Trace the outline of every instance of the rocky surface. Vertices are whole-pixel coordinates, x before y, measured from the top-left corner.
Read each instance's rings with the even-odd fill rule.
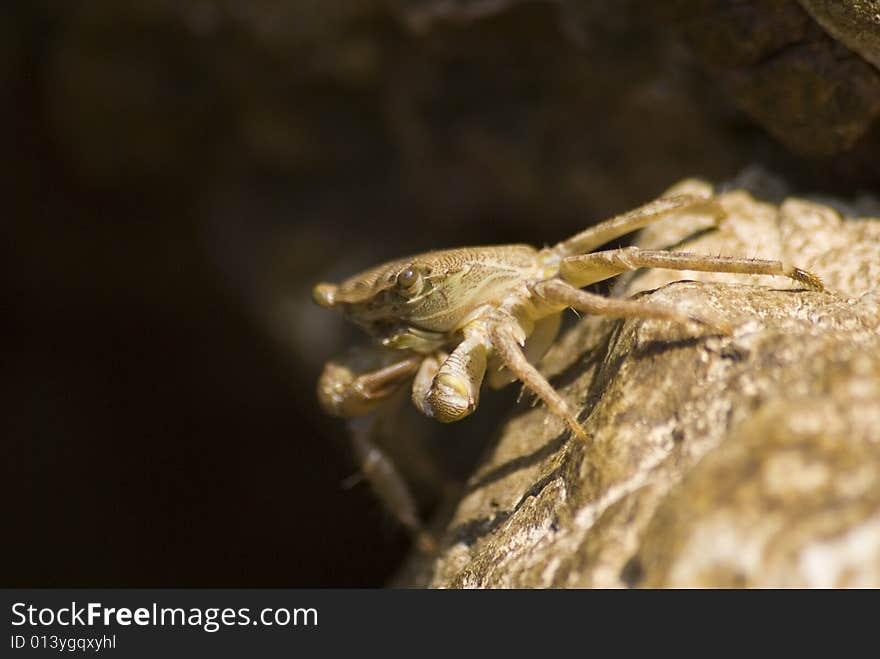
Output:
[[[652,271],[628,281],[624,293],[717,316],[735,327],[732,338],[656,321],[623,323],[591,317],[580,321],[545,358],[543,366],[557,388],[578,408],[590,438],[586,444],[570,440],[560,421],[539,407],[517,415],[504,426],[496,447],[473,476],[447,530],[443,552],[420,578],[435,587],[880,586],[880,219],[844,219],[828,205],[790,198],[780,206],[755,200],[749,193],[738,189],[722,196],[728,216],[719,229],[684,242],[690,251],[731,254],[775,253],[824,277],[828,292],[803,291],[786,280]],[[697,229],[707,218],[681,216],[659,224],[640,237],[643,245]]]
[[[830,0],[799,0],[800,3],[823,28],[876,67],[880,68],[880,7],[875,0],[849,0],[845,2]]]
[[[880,72],[868,62],[877,62],[879,44],[876,11],[868,9],[869,3],[802,2],[818,20],[819,24],[793,0],[752,0],[740,1],[678,0],[663,6],[663,13],[703,61],[706,66],[743,108],[772,134],[796,152],[815,155],[828,155],[848,150],[867,133],[880,113]],[[843,4],[860,5],[843,11],[839,6]]]

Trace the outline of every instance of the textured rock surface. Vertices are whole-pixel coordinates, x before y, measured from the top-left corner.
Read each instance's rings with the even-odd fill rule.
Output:
[[[827,294],[798,290],[787,281],[652,271],[629,281],[625,292],[723,318],[735,327],[733,338],[659,322],[619,322],[587,317],[565,336],[543,362],[552,382],[579,408],[590,439],[585,445],[569,440],[560,422],[540,407],[517,415],[504,427],[497,446],[472,479],[448,528],[445,547],[424,581],[438,587],[805,586],[880,585],[880,294],[880,220],[843,219],[827,205],[789,198],[779,207],[757,201],[740,189],[722,197],[729,216],[718,231],[701,234],[687,244],[688,250],[730,254],[774,254],[819,273],[829,286]],[[681,216],[656,226],[640,238],[644,245],[695,230],[706,218]]]
[[[880,68],[880,4],[875,0],[850,0],[843,2],[832,0],[799,0],[800,4],[832,35],[844,43],[852,50],[859,53],[863,58]]]
[[[748,113],[778,139],[797,152],[808,154],[833,154],[848,149],[867,132],[880,113],[880,72],[868,62],[876,62],[878,43],[876,10],[867,10],[868,2],[861,3],[863,11],[831,9],[831,5],[852,4],[848,3],[803,2],[826,29],[822,29],[794,0],[748,0],[744,1],[679,0],[664,6],[663,11],[709,68]]]

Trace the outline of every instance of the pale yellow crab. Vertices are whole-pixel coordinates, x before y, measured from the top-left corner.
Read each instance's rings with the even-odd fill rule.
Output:
[[[817,276],[774,260],[713,256],[630,247],[594,252],[595,248],[653,222],[673,211],[698,210],[723,218],[723,211],[714,198],[682,193],[661,198],[588,229],[550,248],[538,249],[525,245],[469,247],[430,252],[392,261],[352,277],[338,285],[322,283],[314,288],[314,298],[321,306],[341,310],[347,318],[364,328],[386,350],[372,360],[360,358],[363,363],[330,362],[319,382],[319,399],[326,410],[341,417],[365,414],[412,378],[412,401],[423,414],[443,422],[457,421],[475,411],[485,374],[491,387],[496,388],[518,379],[564,421],[577,437],[585,436],[573,410],[534,366],[556,337],[564,309],[605,316],[695,322],[725,333],[729,331],[723,324],[651,302],[608,298],[579,289],[637,267],[786,276],[809,288],[823,289]]]
[[[412,401],[422,413],[445,423],[458,420],[475,411],[483,379],[496,389],[518,378],[581,438],[585,436],[574,412],[534,366],[556,337],[564,309],[614,317],[695,322],[726,334],[730,330],[721,322],[646,301],[608,298],[579,289],[627,271],[645,267],[786,276],[812,289],[823,289],[818,277],[775,260],[712,256],[631,247],[595,252],[590,250],[678,211],[705,213],[720,221],[725,212],[712,196],[680,194],[664,197],[584,231],[552,247],[539,250],[527,245],[471,247],[430,252],[393,261],[354,276],[338,285],[323,283],[314,287],[314,299],[323,306],[338,309],[373,336],[376,345],[369,349],[359,348],[326,365],[318,386],[319,401],[330,414],[352,418],[351,438],[363,475],[388,508],[413,534],[421,548],[432,551],[437,541],[422,525],[407,484],[372,437],[377,407],[412,380]]]

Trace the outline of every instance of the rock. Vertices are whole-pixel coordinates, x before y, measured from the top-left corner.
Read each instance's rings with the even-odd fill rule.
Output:
[[[720,80],[742,108],[775,137],[799,154],[829,155],[849,150],[868,132],[880,112],[880,72],[847,46],[876,64],[878,44],[875,11],[830,10],[827,5],[842,3],[802,2],[830,34],[842,39],[843,44],[826,34],[794,0],[749,0],[745,2],[697,0],[680,0],[661,7],[664,16],[682,35],[716,78]]]
[[[880,586],[880,219],[843,219],[828,205],[793,197],[776,207],[737,188],[720,197],[728,215],[718,231],[706,232],[684,243],[691,252],[780,256],[822,276],[828,292],[800,291],[787,280],[709,274],[650,271],[629,280],[623,293],[721,318],[735,327],[732,338],[658,321],[623,322],[585,317],[551,351],[541,365],[556,387],[577,407],[590,439],[586,444],[571,440],[560,421],[541,407],[517,415],[504,426],[495,449],[472,477],[447,530],[442,551],[418,584],[439,587],[559,587]],[[684,214],[654,225],[639,238],[642,245],[693,233],[707,218]],[[688,181],[678,189],[706,186]]]
[[[880,12],[875,1],[867,0],[851,0],[847,2],[831,2],[827,0],[799,0],[801,5],[825,30],[852,50],[859,53],[863,58],[880,68]]]

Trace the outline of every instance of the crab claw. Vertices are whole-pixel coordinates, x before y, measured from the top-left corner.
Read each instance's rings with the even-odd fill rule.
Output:
[[[464,378],[451,374],[441,372],[434,381],[434,385],[428,395],[428,403],[433,412],[435,418],[445,423],[453,422],[461,419],[473,412],[478,402],[472,392],[472,388]]]

